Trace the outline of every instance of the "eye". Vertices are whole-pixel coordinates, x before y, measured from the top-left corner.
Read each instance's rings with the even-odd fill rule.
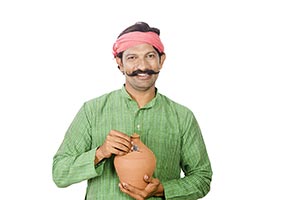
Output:
[[[157,56],[153,53],[151,53],[147,55],[147,58],[152,59],[153,59]]]
[[[126,59],[128,60],[132,60],[136,59],[136,56],[130,55],[131,56],[127,56]]]

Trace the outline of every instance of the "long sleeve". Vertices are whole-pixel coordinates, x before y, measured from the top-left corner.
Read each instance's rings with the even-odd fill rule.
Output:
[[[181,200],[189,199],[189,200],[201,198],[205,196],[209,192],[210,188],[210,184],[212,176],[212,171],[210,163],[202,135],[198,124],[193,114],[185,118],[185,122],[184,131],[181,155],[181,167],[185,175],[183,178],[170,180],[163,183],[166,199],[174,199]]]
[[[91,131],[91,127],[89,119],[87,115],[86,109],[84,104],[75,117],[73,121],[68,129],[66,133],[63,141],[60,147],[55,155],[53,159],[53,166],[52,173],[54,181],[58,187],[66,187],[74,183],[80,182],[97,176],[101,173],[105,161],[96,169],[94,165],[95,154],[96,148],[91,147],[92,142]]]
[[[121,90],[117,90],[86,102],[78,112],[66,133],[63,141],[53,159],[53,179],[58,187],[66,187],[75,183],[87,180],[87,188],[86,198],[94,200],[97,199],[132,199],[131,197],[121,192],[118,187],[119,179],[114,168],[113,157],[103,160],[100,164],[95,167],[94,162],[96,148],[104,142],[110,130],[117,130],[127,134],[137,133],[140,134],[142,141],[155,153],[157,160],[156,165],[156,169],[153,176],[161,181],[164,187],[165,199],[176,199],[189,200],[201,198],[207,194],[210,188],[210,183],[212,174],[210,164],[202,136],[197,122],[192,112],[188,109],[172,101],[166,97],[158,93],[155,98],[144,107],[140,109],[123,87]],[[183,170],[185,174],[185,178],[180,178],[180,171]],[[148,199],[164,199],[157,197],[152,197]]]

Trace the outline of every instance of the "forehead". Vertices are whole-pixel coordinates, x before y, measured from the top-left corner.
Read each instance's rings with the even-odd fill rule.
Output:
[[[156,52],[152,45],[145,43],[137,45],[136,45],[132,47],[131,47],[124,51],[123,55],[136,54],[146,54],[151,52],[155,52],[156,54]]]

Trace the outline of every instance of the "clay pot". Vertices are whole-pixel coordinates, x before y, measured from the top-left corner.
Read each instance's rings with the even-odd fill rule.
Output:
[[[147,175],[151,178],[156,166],[156,159],[154,153],[144,144],[142,142],[139,135],[135,133],[131,137],[133,146],[132,151],[122,156],[115,156],[114,161],[114,165],[118,176],[121,183],[127,183],[140,189],[144,189],[147,184],[144,180],[144,176]]]

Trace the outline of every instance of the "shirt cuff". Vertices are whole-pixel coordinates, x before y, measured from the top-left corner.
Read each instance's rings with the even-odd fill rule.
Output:
[[[105,162],[106,164],[106,159],[104,159],[102,160],[94,166],[95,170],[95,172],[98,174],[96,175],[101,175],[103,171],[104,167]],[[94,156],[96,153],[97,147],[96,149],[95,147],[94,152]]]

